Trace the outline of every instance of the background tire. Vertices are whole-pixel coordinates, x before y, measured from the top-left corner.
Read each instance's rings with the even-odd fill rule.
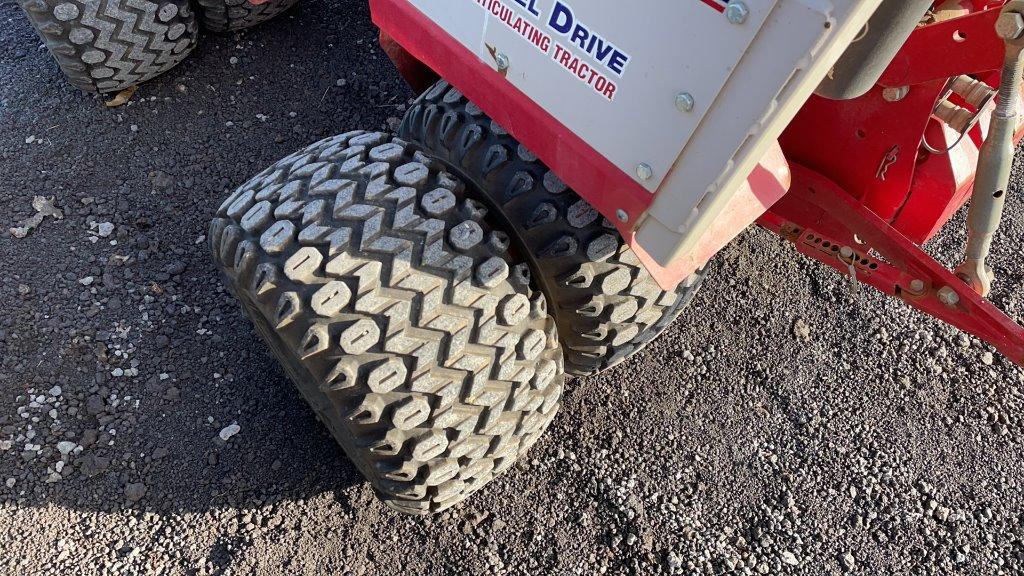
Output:
[[[487,210],[475,201],[462,199],[463,184],[439,169],[442,165],[404,142],[384,134],[355,132],[324,140],[278,162],[239,189],[220,206],[209,233],[213,255],[237,297],[290,376],[352,460],[391,507],[407,513],[438,511],[457,503],[511,465],[546,429],[557,410],[564,375],[557,332],[542,293],[531,290],[526,263],[511,267],[506,259],[507,234],[491,230],[484,219]]]
[[[32,24],[72,85],[86,92],[115,92],[146,81],[176,66],[193,50],[197,41],[198,24],[187,0],[78,0],[22,0],[21,5]]]
[[[248,0],[196,0],[196,4],[202,25],[205,29],[219,33],[232,32],[248,28],[269,20],[296,4],[299,0],[271,0],[258,4],[252,3]]]
[[[643,267],[612,224],[564,184],[543,163],[454,88],[441,80],[418,99],[405,115],[399,131],[402,137],[412,140],[448,164],[451,170],[470,182],[504,220],[523,256],[528,257],[553,308],[566,358],[567,371],[581,376],[598,373],[634,354],[664,330],[691,300],[705,276],[702,269],[683,282],[674,292],[664,292]]]

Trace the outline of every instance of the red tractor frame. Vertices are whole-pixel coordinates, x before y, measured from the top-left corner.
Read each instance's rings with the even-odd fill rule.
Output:
[[[962,16],[918,27],[904,44],[877,83],[866,95],[850,100],[832,100],[812,95],[779,139],[784,158],[769,155],[761,164],[771,169],[788,164],[792,179],[780,200],[754,173],[748,181],[755,197],[741,195],[748,203],[756,198],[771,206],[757,222],[793,243],[799,251],[829,265],[989,343],[1017,364],[1024,364],[1024,329],[920,248],[965,204],[971,193],[978,156],[991,110],[986,110],[964,139],[953,139],[932,115],[951,78],[966,74],[998,86],[1005,45],[993,30],[1003,1],[969,0],[961,2]],[[373,20],[381,28],[381,44],[413,89],[424,89],[439,76],[446,79],[525,145],[616,226],[632,246],[636,219],[651,204],[653,196],[527,97],[510,86],[503,76],[471,53],[405,0],[370,0]],[[708,258],[739,230],[723,230],[704,241],[703,259]],[[927,152],[923,142],[949,149],[944,155]],[[654,263],[648,267],[656,278],[683,275],[660,273]],[[688,271],[704,262],[681,264]],[[1018,126],[1015,142],[1024,134]]]

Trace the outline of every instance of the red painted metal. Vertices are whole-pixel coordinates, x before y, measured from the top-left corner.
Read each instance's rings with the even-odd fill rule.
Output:
[[[924,252],[916,245],[826,177],[802,166],[792,165],[793,183],[788,194],[760,219],[760,224],[793,242],[800,252],[823,262],[848,275],[850,264],[856,267],[858,281],[900,298],[918,310],[939,318],[990,343],[1015,363],[1024,364],[1024,329]],[[949,286],[959,296],[959,304],[948,306],[938,300],[937,290]],[[854,256],[846,261],[840,254],[843,247],[853,248]],[[912,288],[914,279],[922,281],[924,286],[917,294]],[[876,258],[871,253],[877,253],[882,259]]]
[[[994,33],[994,25],[1000,11],[998,6],[969,14],[965,16],[919,28],[910,37],[887,68],[879,82],[883,86],[907,86],[945,79],[962,74],[972,74],[995,70],[1001,67],[1005,45]]]
[[[877,86],[863,96],[853,100],[837,101],[814,96],[808,101],[783,134],[780,141],[787,158],[829,176],[844,189],[850,191],[870,209],[887,221],[895,217],[907,199],[916,166],[921,139],[936,101],[943,89],[946,81],[935,81],[912,87],[905,98],[897,102],[884,101],[882,88]]]
[[[872,92],[851,101],[832,101],[812,96],[780,140],[788,160],[794,165],[794,184],[790,192],[758,222],[794,242],[799,250],[849,275],[849,264],[836,256],[842,245],[854,248],[858,254],[856,268],[859,280],[904,300],[916,308],[990,342],[1015,362],[1024,363],[1024,329],[982,298],[917,246],[932,237],[969,198],[974,180],[978,151],[987,125],[989,111],[983,114],[978,125],[946,155],[932,155],[921,148],[922,135],[935,147],[946,148],[954,139],[931,114],[950,77],[968,73],[996,87],[1005,45],[994,34],[994,21],[1003,2],[975,1],[972,14],[919,28],[912,34]],[[960,303],[952,308],[939,302],[934,293],[943,286],[949,286],[958,293]],[[884,100],[883,87],[909,86],[908,96],[894,103]],[[915,295],[908,289],[913,278],[924,281],[926,289]],[[883,258],[870,257],[871,248]]]
[[[976,12],[962,17],[918,28],[901,49],[877,86],[860,98],[840,102],[812,96],[780,139],[787,158],[827,175],[908,238],[921,244],[935,234],[969,197],[981,134],[977,129],[948,155],[933,156],[920,149],[922,135],[926,134],[934,146],[946,142],[940,126],[930,116],[949,76],[972,74],[996,86],[999,76],[990,72],[1001,65],[1003,46],[994,33],[994,20],[1003,2],[974,2]],[[909,94],[898,102],[887,102],[883,96],[883,86],[909,86]],[[963,41],[957,41],[956,32],[963,34]]]
[[[413,56],[382,28],[379,37],[379,44],[394,64],[403,78],[416,93],[423,93],[439,79],[438,75],[421,61]]]

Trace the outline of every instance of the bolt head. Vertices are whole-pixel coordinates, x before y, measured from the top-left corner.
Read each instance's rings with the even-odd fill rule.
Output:
[[[727,6],[725,10],[725,16],[730,23],[739,25],[745,23],[749,15],[749,8],[743,2],[732,0]]]
[[[888,102],[898,102],[905,98],[909,92],[909,86],[901,86],[899,87],[892,87],[884,88],[882,94],[884,100]]]
[[[695,101],[693,96],[687,92],[682,92],[677,95],[675,99],[675,105],[678,110],[682,112],[692,112],[695,106]]]
[[[1005,40],[1015,40],[1024,34],[1024,16],[1021,16],[1019,12],[1003,12],[996,21],[996,34]]]
[[[650,180],[653,176],[653,171],[652,167],[648,164],[644,163],[639,163],[636,168],[636,174],[637,178],[643,181]]]
[[[622,209],[616,209],[616,216],[620,222],[624,223],[628,221],[629,217],[626,211]]]
[[[507,55],[503,53],[498,53],[495,57],[496,64],[499,71],[503,71],[508,69],[510,65],[510,61]]]
[[[959,295],[950,286],[946,286],[937,291],[937,297],[944,305],[952,307],[958,304],[960,300]]]
[[[910,282],[910,289],[915,293],[919,293],[923,292],[925,288],[925,284],[923,280],[919,279],[915,279]]]

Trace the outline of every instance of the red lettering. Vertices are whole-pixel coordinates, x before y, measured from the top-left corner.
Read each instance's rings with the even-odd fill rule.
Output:
[[[614,82],[608,80],[608,87],[603,91],[603,95],[611,102],[614,98],[615,93],[617,87]]]
[[[500,21],[546,54],[548,53],[552,42],[551,37],[539,29],[527,19],[520,16],[511,8],[499,0],[474,0]]]
[[[556,62],[589,86],[596,92],[609,101],[613,101],[617,88],[616,84],[601,72],[556,41],[554,53],[552,57]]]

